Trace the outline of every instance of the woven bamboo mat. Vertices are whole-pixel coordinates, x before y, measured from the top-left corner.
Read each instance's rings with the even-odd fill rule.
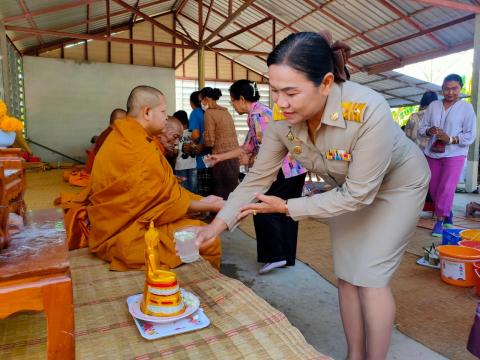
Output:
[[[451,359],[475,359],[465,348],[471,326],[473,322],[476,306],[479,300],[474,294],[473,289],[465,289],[448,285],[441,281],[439,271],[420,266],[415,263],[419,256],[407,252],[391,284],[397,306],[395,325],[400,331],[419,342]],[[333,272],[333,265],[329,229],[327,225],[312,220],[300,221],[297,251],[297,258],[311,267],[335,286],[337,279]],[[253,222],[250,216],[241,223],[240,228],[250,236],[255,237]],[[429,237],[429,230],[418,229],[416,233],[426,232]]]
[[[465,229],[480,228],[480,218],[467,218],[464,216],[458,215],[454,215],[453,222],[455,228],[461,228]],[[419,219],[417,226],[423,228],[432,230],[435,222],[434,218],[430,217],[428,218],[423,218]]]
[[[64,170],[58,170],[54,170],[27,172],[26,176],[27,188],[25,194],[25,200],[28,210],[35,210],[52,208],[54,199],[60,195],[60,192],[79,192],[82,188],[72,186],[63,181],[62,174]]]
[[[306,342],[301,333],[289,323],[284,314],[275,309],[240,282],[220,274],[205,262],[198,262],[176,269],[180,285],[201,298],[201,305],[212,323],[206,328],[198,331],[152,341],[145,340],[140,335],[127,309],[126,297],[142,291],[144,282],[144,273],[139,271],[125,272],[112,272],[108,270],[108,264],[88,253],[87,248],[70,252],[70,258],[74,290],[76,354],[77,359],[180,359],[327,359]],[[46,336],[45,321],[42,314],[20,314],[0,321],[0,359],[44,359],[46,351]]]

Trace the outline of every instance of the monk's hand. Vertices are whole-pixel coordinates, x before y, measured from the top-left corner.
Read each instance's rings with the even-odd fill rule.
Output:
[[[286,213],[287,209],[285,205],[287,201],[279,197],[273,196],[269,196],[257,193],[254,194],[259,202],[246,205],[240,209],[240,213],[236,219],[240,220],[251,214],[255,215],[262,213]]]
[[[203,198],[199,201],[210,205],[209,207],[212,207],[207,211],[217,212],[222,208],[225,202],[222,198],[214,195],[210,195],[208,196]]]

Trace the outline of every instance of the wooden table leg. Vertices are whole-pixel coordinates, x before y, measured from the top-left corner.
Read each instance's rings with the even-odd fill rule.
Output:
[[[65,276],[46,286],[42,289],[44,309],[47,319],[48,338],[47,343],[48,359],[74,360],[75,355],[74,320],[72,285],[70,276]]]

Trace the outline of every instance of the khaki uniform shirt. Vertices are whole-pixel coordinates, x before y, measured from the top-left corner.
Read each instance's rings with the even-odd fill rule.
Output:
[[[334,186],[333,190],[310,197],[305,197],[288,200],[289,215],[296,220],[308,218],[328,218],[356,210],[371,204],[381,188],[385,176],[410,158],[420,156],[417,148],[413,154],[412,149],[415,145],[406,137],[397,124],[393,122],[389,106],[382,96],[369,88],[349,81],[342,83],[334,84],[329,95],[321,122],[315,133],[315,144],[310,140],[306,121],[291,126],[287,121],[274,121],[266,131],[260,151],[254,166],[234,192],[230,194],[227,202],[218,215],[232,230],[237,224],[237,216],[241,207],[255,200],[254,192],[265,193],[275,178],[282,161],[288,151],[308,170],[319,175],[328,183]],[[345,160],[331,160],[331,152],[345,156]],[[412,181],[406,173],[404,183]]]

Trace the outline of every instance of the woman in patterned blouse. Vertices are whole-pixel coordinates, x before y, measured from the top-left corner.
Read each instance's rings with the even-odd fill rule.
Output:
[[[265,105],[259,102],[260,96],[255,82],[247,80],[238,80],[229,88],[232,105],[239,114],[248,114],[247,122],[248,132],[243,145],[228,152],[212,156],[210,160],[216,163],[234,158],[239,158],[241,164],[251,168],[262,142],[263,134],[272,118],[272,110]],[[286,266],[293,266],[295,263],[298,223],[290,218],[283,214],[258,214],[253,217],[257,240],[257,248],[258,262],[266,264],[259,270],[260,274],[268,272],[278,267]],[[282,168],[279,172],[276,180],[266,194],[278,196],[287,199],[301,196],[306,174],[306,170],[288,156],[283,161]]]

